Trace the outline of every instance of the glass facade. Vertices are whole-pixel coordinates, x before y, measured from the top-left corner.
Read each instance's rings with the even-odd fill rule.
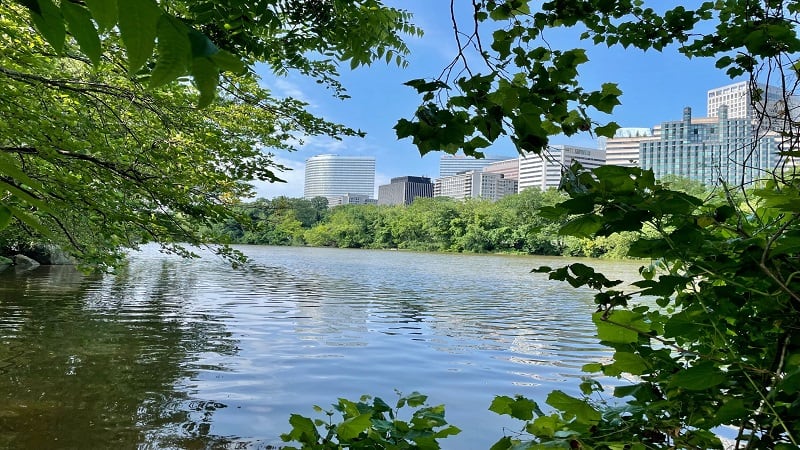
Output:
[[[317,155],[306,160],[304,193],[306,200],[319,196],[331,198],[343,196],[349,194],[355,194],[373,197],[375,188],[375,157],[369,157],[327,155]]]
[[[727,115],[727,106],[721,105],[716,118],[693,120],[691,116],[691,108],[684,108],[683,120],[661,123],[659,139],[640,142],[640,166],[645,169],[652,169],[657,179],[669,174],[693,179],[709,185],[715,185],[722,182],[730,184],[747,184],[764,177],[774,166],[777,156],[777,142],[775,134],[760,135],[749,118],[732,118]]]
[[[434,185],[428,177],[418,177],[408,176],[406,177],[400,177],[392,178],[390,184],[379,186],[378,204],[387,205],[411,204],[416,197],[433,197]]]

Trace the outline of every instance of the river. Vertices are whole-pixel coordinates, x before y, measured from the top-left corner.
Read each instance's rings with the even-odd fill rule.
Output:
[[[529,272],[540,265],[559,266],[569,261],[557,258],[307,248],[240,246],[253,262],[246,269],[234,270],[212,255],[190,261],[162,254],[150,247],[131,255],[130,264],[116,275],[83,276],[70,267],[44,267],[28,272],[0,272],[0,448],[270,448],[281,444],[279,434],[289,431],[288,417],[294,412],[320,419],[312,405],[328,408],[339,396],[355,400],[364,393],[379,396],[392,405],[398,392],[428,394],[430,404],[446,404],[448,421],[462,429],[462,434],[441,441],[444,449],[487,449],[507,431],[517,431],[520,424],[487,411],[493,396],[521,394],[542,401],[554,388],[576,394],[583,364],[608,356],[594,338],[592,294]],[[605,272],[629,278],[640,265],[634,262],[592,261]]]

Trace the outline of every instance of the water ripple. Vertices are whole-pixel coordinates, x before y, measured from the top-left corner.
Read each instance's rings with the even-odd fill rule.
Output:
[[[147,250],[132,256],[129,266],[115,276],[87,277],[66,268],[0,275],[0,396],[9,406],[0,411],[0,447],[37,448],[54,446],[167,448],[192,446],[258,448],[277,444],[291,413],[313,414],[311,405],[327,406],[339,397],[357,398],[365,392],[392,400],[394,390],[426,392],[434,403],[446,403],[450,421],[466,431],[444,442],[446,448],[488,448],[508,422],[485,411],[494,395],[524,394],[538,399],[553,389],[575,390],[582,364],[607,355],[593,336],[591,292],[568,288],[529,271],[534,267],[563,263],[539,258],[293,248],[242,247],[254,262],[245,270],[233,271],[214,256],[188,261]],[[635,264],[614,270],[635,272]]]

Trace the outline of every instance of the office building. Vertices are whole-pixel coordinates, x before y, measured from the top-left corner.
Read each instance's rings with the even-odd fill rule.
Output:
[[[549,147],[540,155],[531,153],[521,156],[519,162],[519,190],[534,187],[544,190],[550,188],[557,188],[560,184],[563,169],[570,167],[573,162],[579,162],[585,169],[592,169],[605,164],[605,151],[601,149],[583,147],[568,145],[558,145]]]
[[[716,117],[692,119],[691,108],[685,107],[682,120],[662,123],[656,130],[656,139],[643,141],[640,145],[640,167],[653,170],[657,179],[669,174],[676,175],[696,180],[709,185],[718,184],[721,180],[732,185],[746,184],[758,179],[764,178],[766,173],[774,168],[777,160],[778,139],[775,133],[764,135],[756,132],[751,119],[746,117],[729,117],[727,104],[718,106]]]
[[[502,174],[504,179],[519,180],[519,157],[515,157],[515,158],[491,163],[483,168],[483,172]]]
[[[606,164],[629,167],[639,167],[639,153],[640,143],[646,140],[653,139],[653,130],[649,128],[620,128],[611,139],[600,139],[600,148],[605,150]]]
[[[707,94],[707,117],[718,117],[721,105],[727,106],[728,119],[746,118],[753,120],[766,110],[774,110],[776,105],[784,99],[784,94],[781,88],[761,83],[752,84],[748,81],[743,81],[709,90]],[[751,87],[759,89],[756,96]]]
[[[517,180],[512,180],[504,179],[502,174],[482,172],[480,171],[470,171],[440,178],[436,180],[434,187],[434,197],[448,197],[460,200],[471,198],[480,198],[495,201],[507,195],[513,194],[518,191],[518,184]]]
[[[304,197],[308,199],[320,196],[328,198],[331,205],[336,197],[347,195],[362,195],[370,197],[374,196],[375,182],[375,158],[360,156],[343,156],[326,154],[314,156],[306,160],[304,193]]]
[[[470,171],[481,171],[483,168],[492,163],[510,159],[506,156],[493,156],[487,155],[483,158],[478,159],[470,156],[460,155],[443,155],[440,160],[440,167],[439,176],[444,177]]]
[[[392,178],[389,184],[379,186],[378,195],[378,204],[385,205],[397,205],[402,204],[407,205],[412,203],[415,198],[420,197],[433,197],[434,184],[432,183],[430,178],[424,177],[405,176]]]
[[[344,205],[356,205],[377,204],[377,200],[368,195],[358,194],[344,194],[346,195],[338,196],[328,197],[329,201],[329,207],[339,206]]]

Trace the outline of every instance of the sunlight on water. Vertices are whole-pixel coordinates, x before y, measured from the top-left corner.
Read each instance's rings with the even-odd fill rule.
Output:
[[[540,399],[555,388],[575,393],[582,364],[606,356],[593,337],[591,293],[546,280],[546,275],[529,273],[534,266],[564,264],[566,260],[525,257],[296,248],[241,247],[253,260],[247,270],[233,271],[214,256],[188,262],[150,249],[132,256],[130,265],[116,276],[85,277],[66,267],[43,268],[30,273],[3,272],[0,276],[0,434],[1,448],[262,448],[279,444],[291,413],[313,415],[312,405],[328,406],[339,397],[380,396],[392,403],[395,389],[408,393],[416,389],[429,395],[431,404],[446,403],[448,420],[463,429],[462,435],[442,441],[445,448],[488,448],[508,426],[519,426],[487,411],[493,395],[521,394]],[[596,262],[623,274],[634,273],[639,264]]]

